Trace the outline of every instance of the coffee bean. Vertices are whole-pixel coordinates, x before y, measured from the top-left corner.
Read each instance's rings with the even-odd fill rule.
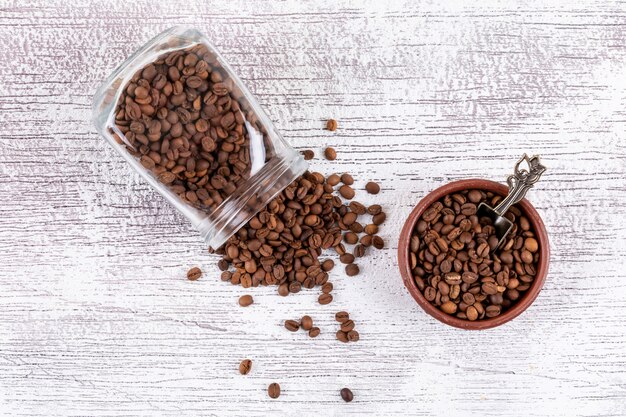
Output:
[[[361,237],[360,242],[363,246],[368,247],[372,245],[373,241],[373,237],[370,235],[366,235]]]
[[[375,235],[378,231],[378,226],[374,224],[369,224],[364,228],[364,232],[369,235]]]
[[[367,211],[364,205],[356,201],[351,201],[349,204],[350,211],[358,215],[362,215],[366,213]]]
[[[332,161],[336,159],[336,150],[331,147],[329,147],[324,150],[324,155],[326,159]]]
[[[326,124],[326,129],[330,131],[334,131],[336,130],[338,125],[336,120],[334,119],[329,119]]]
[[[359,333],[355,330],[350,330],[352,331],[347,332],[347,336],[349,341],[351,342],[355,342],[359,341],[360,337]]]
[[[350,264],[345,267],[345,271],[348,276],[356,276],[359,272],[359,266],[353,263],[351,264]]]
[[[376,235],[372,237],[372,244],[376,249],[380,250],[384,248],[384,241],[380,236]]]
[[[240,297],[238,302],[240,306],[245,307],[249,306],[254,303],[253,298],[251,295],[244,295]]]
[[[202,271],[197,267],[193,267],[195,268],[191,268],[187,273],[187,276],[188,280],[194,281],[198,279],[202,276]]]
[[[332,302],[333,298],[333,297],[331,294],[327,293],[322,293],[318,298],[318,300],[319,304],[324,305],[326,305]]]
[[[284,323],[284,327],[288,330],[292,332],[296,332],[299,328],[300,326],[298,322],[293,320],[286,320]]]
[[[239,367],[239,371],[241,375],[246,375],[250,372],[252,365],[252,361],[248,359],[244,359],[240,364]]]
[[[537,252],[538,248],[538,242],[533,238],[527,238],[524,242],[524,246],[529,252],[533,253]]]
[[[354,329],[355,323],[351,320],[349,319],[341,323],[341,327],[340,327],[342,331],[347,333],[348,332]]]
[[[382,207],[379,205],[375,204],[368,207],[367,212],[372,215],[376,215],[380,213],[382,211]]]
[[[344,235],[344,241],[349,244],[356,244],[358,241],[359,240],[358,235],[352,232],[349,232]]]
[[[335,318],[337,322],[343,323],[349,319],[349,313],[348,313],[344,311],[340,311],[335,314]]]
[[[332,186],[336,186],[341,180],[340,181],[340,176],[336,174],[333,174],[328,177],[326,182]]]
[[[343,330],[338,330],[336,333],[336,339],[344,343],[346,343],[349,341],[347,335],[347,333],[342,331]]]
[[[471,321],[474,321],[478,319],[478,312],[474,306],[472,305],[467,308],[465,314],[466,312],[467,319]]]
[[[320,331],[319,327],[312,327],[309,331],[308,333],[309,337],[313,338],[317,337],[320,333]]]
[[[380,225],[384,222],[386,218],[386,214],[383,212],[381,212],[373,216],[372,221],[372,223],[376,225]]]
[[[354,255],[353,255],[349,253],[344,253],[344,254],[340,256],[340,261],[345,264],[351,264],[353,263],[355,259]]]
[[[368,182],[365,187],[367,192],[370,194],[378,194],[380,190],[380,186],[377,183],[373,182]]]
[[[280,384],[276,383],[271,383],[268,387],[268,394],[270,398],[275,399],[279,397],[281,392]]]
[[[333,289],[333,284],[329,282],[328,282],[322,285],[322,292],[327,294],[331,292]]]
[[[308,331],[309,330],[313,327],[313,321],[310,316],[306,315],[304,316],[303,316],[300,322],[300,327],[304,330]]]
[[[355,194],[354,190],[349,186],[344,184],[339,189],[339,193],[340,193],[342,197],[349,200],[353,198],[354,198]]]
[[[354,180],[352,176],[350,174],[346,173],[345,173],[341,175],[341,182],[346,185],[350,186],[354,184]]]
[[[314,158],[314,152],[311,150],[308,149],[306,150],[301,151],[301,155],[302,154],[304,159],[306,160],[310,160]]]
[[[361,244],[358,244],[354,247],[353,252],[354,257],[359,257],[359,258],[364,256],[366,252],[366,248],[365,246]]]
[[[353,394],[351,390],[347,388],[343,388],[340,392],[341,398],[346,402],[351,402],[353,399]]]
[[[441,310],[448,314],[454,314],[457,310],[457,304],[451,301],[447,301],[440,306]]]
[[[325,261],[321,263],[321,266],[322,270],[327,272],[333,269],[334,267],[334,261],[331,259],[326,259]]]

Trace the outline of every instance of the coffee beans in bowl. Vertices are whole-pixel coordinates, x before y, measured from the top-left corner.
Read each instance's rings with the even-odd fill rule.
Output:
[[[434,191],[420,202],[407,221],[402,232],[399,248],[400,267],[405,284],[413,296],[426,311],[437,319],[453,326],[470,329],[481,329],[497,326],[517,316],[534,301],[543,284],[547,270],[549,253],[547,235],[541,219],[530,203],[524,200],[511,208],[505,216],[515,225],[500,247],[493,227],[488,218],[477,216],[477,206],[484,202],[494,207],[507,193],[507,188],[500,184],[484,180],[467,180],[449,184]]]

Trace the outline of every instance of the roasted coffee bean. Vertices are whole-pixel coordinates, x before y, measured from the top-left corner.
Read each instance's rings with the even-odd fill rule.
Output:
[[[372,244],[376,249],[380,250],[384,248],[384,241],[380,236],[376,235],[372,237]]]
[[[335,149],[331,147],[329,147],[324,150],[324,155],[326,159],[331,161],[335,160],[337,156],[336,153]]]
[[[353,198],[354,198],[355,194],[354,190],[348,185],[343,184],[339,189],[339,193],[340,193],[342,197],[349,200]]]
[[[333,298],[332,294],[326,293],[322,293],[318,298],[318,300],[319,304],[324,305],[326,305],[332,302]]]
[[[345,267],[345,271],[348,276],[356,276],[359,272],[359,266],[353,263],[351,264],[350,264]]]
[[[372,215],[376,215],[380,213],[382,211],[382,207],[379,205],[375,204],[368,207],[367,212]]]
[[[244,295],[240,297],[238,302],[240,306],[245,307],[249,306],[254,303],[253,298],[251,295]]]
[[[331,292],[332,292],[333,288],[333,284],[329,282],[326,282],[326,283],[322,285],[322,292],[327,294]]]
[[[344,311],[340,311],[335,314],[335,318],[339,323],[343,323],[348,320],[349,320],[349,313],[348,313]]]
[[[306,315],[304,316],[303,316],[300,322],[300,325],[302,329],[308,331],[312,329],[313,325],[313,321],[310,316]]]
[[[365,187],[366,191],[370,194],[378,194],[380,190],[380,186],[377,183],[373,182],[368,182]]]
[[[347,333],[348,332],[354,329],[355,323],[351,320],[349,319],[341,323],[341,330]]]
[[[309,331],[308,333],[309,337],[313,338],[317,337],[320,333],[320,328],[318,327],[312,327]]]
[[[327,272],[333,269],[334,267],[334,261],[331,259],[327,259],[321,263],[321,266],[322,270]]]
[[[252,365],[252,361],[248,359],[244,359],[244,360],[240,362],[239,369],[240,374],[242,375],[246,375],[250,372]]]
[[[301,155],[302,154],[304,159],[306,160],[310,160],[314,158],[314,152],[311,150],[308,149],[306,150],[301,151]]]
[[[298,322],[293,320],[286,320],[284,323],[284,327],[288,330],[292,332],[296,332],[299,328],[300,326]]]
[[[366,252],[366,248],[365,246],[361,244],[358,244],[354,247],[353,252],[354,257],[362,257],[364,256]]]
[[[359,238],[356,234],[352,232],[349,232],[344,235],[344,241],[349,244],[355,244],[358,242]]]
[[[349,341],[348,338],[347,333],[341,330],[338,330],[336,333],[336,339],[344,343],[346,343]]]
[[[202,271],[197,267],[193,267],[195,268],[191,268],[187,273],[187,276],[188,280],[194,281],[198,279],[202,276]]]
[[[353,263],[355,259],[354,255],[353,255],[349,253],[345,253],[340,256],[340,261],[345,264],[351,264]]]
[[[373,216],[372,221],[372,223],[376,225],[380,225],[384,222],[386,218],[386,214],[383,212],[381,212]]]
[[[374,224],[369,224],[364,228],[364,232],[369,235],[375,235],[378,231],[378,226]]]
[[[409,246],[409,261],[415,284],[427,300],[448,314],[471,321],[497,316],[513,305],[532,284],[537,267],[539,244],[532,230],[532,225],[516,206],[511,207],[507,216],[515,225],[503,245],[499,249],[494,227],[488,218],[479,218],[476,214],[478,205],[483,202],[495,206],[503,199],[489,191],[470,190],[455,193],[444,197],[426,209],[416,224]]]
[[[330,185],[332,186],[336,186],[341,181],[340,176],[336,174],[333,174],[328,177],[326,182]]]
[[[355,330],[350,330],[352,331],[347,332],[347,336],[349,341],[351,342],[355,342],[359,341],[360,337],[359,333]]]
[[[352,176],[350,174],[346,173],[342,174],[340,179],[343,184],[350,186],[354,184],[354,180]]]
[[[346,402],[350,402],[354,399],[353,394],[351,390],[347,388],[343,388],[340,392],[341,398]]]
[[[270,398],[275,399],[279,397],[281,392],[280,384],[276,383],[271,383],[268,387],[268,394]]]
[[[334,119],[329,119],[326,124],[326,129],[330,131],[335,131],[337,128],[338,124],[336,120]]]

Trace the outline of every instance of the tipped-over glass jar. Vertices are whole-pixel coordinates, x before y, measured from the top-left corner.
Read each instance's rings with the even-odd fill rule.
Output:
[[[201,33],[193,29],[177,27],[163,32],[138,50],[115,70],[96,93],[93,107],[94,121],[98,130],[132,167],[189,220],[211,247],[218,248],[273,198],[307,169],[308,165],[300,154],[287,144],[251,94],[221,56]]]

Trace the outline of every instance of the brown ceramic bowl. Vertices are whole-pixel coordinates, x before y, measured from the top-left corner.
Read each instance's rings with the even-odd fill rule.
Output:
[[[500,315],[496,317],[473,321],[465,320],[446,314],[426,300],[422,293],[418,288],[412,276],[409,260],[409,247],[411,235],[418,220],[426,209],[433,203],[446,195],[467,189],[478,189],[488,191],[504,196],[508,194],[508,186],[491,181],[480,179],[469,179],[450,183],[433,191],[420,201],[409,216],[401,232],[398,250],[399,267],[404,284],[417,303],[431,316],[444,323],[458,328],[472,330],[481,330],[495,327],[514,319],[529,307],[537,297],[544,284],[548,270],[549,260],[549,243],[546,229],[539,215],[532,205],[525,198],[516,205],[525,215],[529,220],[538,240],[540,253],[536,276],[531,286],[515,304]]]

